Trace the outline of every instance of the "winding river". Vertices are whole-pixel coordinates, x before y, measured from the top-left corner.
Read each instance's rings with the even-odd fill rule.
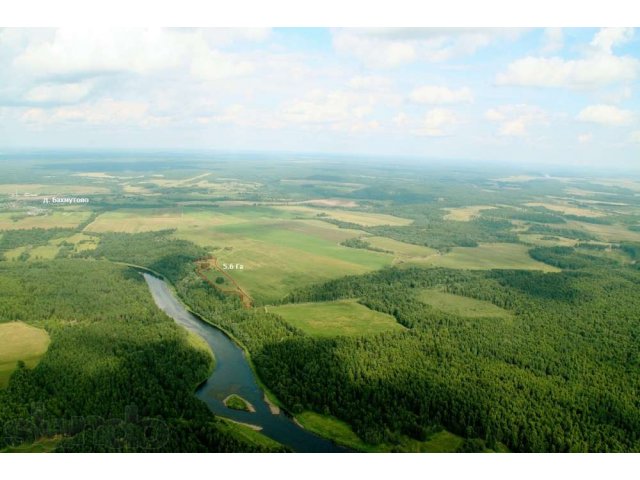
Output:
[[[264,393],[260,387],[242,349],[220,330],[196,317],[186,310],[165,282],[147,273],[143,273],[156,305],[181,326],[197,334],[206,341],[214,353],[216,361],[213,373],[196,391],[196,396],[207,404],[208,408],[215,414],[232,420],[261,427],[262,433],[298,452],[345,452],[345,449],[300,427],[288,416],[281,412],[274,414],[264,398]],[[222,401],[230,394],[238,394],[255,406],[255,412],[250,412],[228,409]]]

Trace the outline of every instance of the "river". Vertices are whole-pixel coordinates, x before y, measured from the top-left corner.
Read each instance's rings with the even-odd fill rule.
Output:
[[[156,305],[175,321],[179,325],[197,334],[206,341],[214,353],[216,362],[214,370],[211,375],[196,391],[196,396],[207,404],[208,408],[215,414],[229,419],[262,427],[262,433],[297,452],[345,452],[345,449],[300,427],[285,413],[273,413],[264,399],[264,393],[260,387],[242,349],[231,340],[225,333],[188,312],[165,282],[149,274],[143,273]],[[230,409],[224,405],[223,401],[230,393],[239,395],[255,406],[255,413]]]

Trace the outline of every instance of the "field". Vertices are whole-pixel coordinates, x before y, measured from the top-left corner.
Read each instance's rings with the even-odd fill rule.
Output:
[[[268,307],[268,311],[280,315],[289,323],[310,335],[319,337],[344,335],[348,336],[381,333],[380,332],[403,330],[403,328],[392,316],[371,310],[353,300],[340,300],[340,301],[294,304]]]
[[[479,270],[490,269],[519,269],[528,270],[559,271],[556,268],[535,260],[528,255],[528,247],[519,244],[497,243],[488,243],[473,247],[455,247],[448,253],[430,258],[428,264],[441,267],[460,269],[475,269]]]
[[[382,225],[400,226],[412,224],[412,220],[386,214],[363,212],[350,210],[328,209],[322,209],[303,206],[278,206],[277,208],[284,211],[293,212],[304,214],[311,218],[321,216],[344,222],[351,223],[363,226],[375,226]]]
[[[540,246],[574,246],[577,242],[578,244],[577,240],[572,239],[564,237],[555,236],[551,235],[531,234],[519,234],[518,236],[521,242],[531,245]]]
[[[76,210],[62,209],[58,207],[53,207],[55,210],[48,209],[46,214],[31,215],[27,214],[20,214],[5,212],[0,212],[0,230],[42,228],[74,228],[89,218],[91,212],[84,210]]]
[[[534,202],[525,203],[527,206],[542,207],[555,212],[572,215],[588,217],[600,217],[605,216],[605,213],[592,209],[576,207],[569,204],[552,203]]]
[[[437,250],[424,246],[407,243],[384,237],[373,236],[363,239],[371,244],[372,247],[393,252],[396,256],[396,260],[401,261],[416,261],[425,260],[432,256],[438,254]]]
[[[130,210],[119,210],[102,214],[86,227],[85,231],[98,233],[111,231],[118,232],[135,233],[168,229],[178,229],[182,230],[201,229],[213,226],[239,222],[240,220],[230,215],[226,215],[208,210],[189,210],[185,212],[179,209],[168,209],[143,211],[134,209]]]
[[[109,193],[110,189],[101,186],[83,185],[69,185],[47,184],[0,184],[0,195],[13,195],[17,194],[19,197],[35,195],[85,195]]]
[[[474,205],[472,206],[450,208],[444,209],[449,212],[444,216],[444,220],[465,221],[469,221],[476,217],[484,210],[489,210],[497,207],[485,205]]]
[[[623,225],[604,225],[573,221],[567,223],[566,227],[585,231],[596,236],[600,240],[607,242],[614,242],[625,241],[640,242],[640,232],[633,232],[629,230]]]
[[[0,323],[0,388],[4,388],[8,383],[10,375],[16,367],[18,360],[24,361],[28,368],[33,368],[38,362],[47,349],[49,344],[49,336],[44,330],[30,326],[21,322]]]
[[[211,249],[219,264],[241,264],[244,268],[229,272],[244,290],[259,303],[269,303],[280,299],[296,287],[349,274],[363,273],[390,265],[393,260],[392,255],[364,250],[355,250],[339,244],[346,239],[356,236],[361,232],[348,229],[341,229],[331,224],[317,220],[299,220],[264,215],[274,210],[265,208],[236,214],[234,221],[225,225],[200,227],[187,229],[179,228],[176,236]],[[242,209],[228,209],[235,212]]]
[[[472,318],[485,317],[510,318],[511,314],[507,311],[489,302],[452,294],[435,289],[427,289],[418,295],[418,299],[427,304],[439,310],[460,316]]]

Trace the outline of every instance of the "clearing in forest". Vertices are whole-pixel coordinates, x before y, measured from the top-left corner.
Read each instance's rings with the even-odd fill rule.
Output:
[[[404,329],[393,316],[372,310],[354,300],[355,299],[324,302],[292,304],[268,307],[268,311],[280,315],[289,323],[310,335],[318,336],[360,335],[378,333],[386,331],[398,331]]]
[[[46,351],[50,341],[49,336],[46,331],[26,324],[22,322],[10,322],[0,324],[0,388],[4,388],[8,383],[10,377],[17,365],[18,361],[24,361],[27,367],[32,368],[37,364]]]

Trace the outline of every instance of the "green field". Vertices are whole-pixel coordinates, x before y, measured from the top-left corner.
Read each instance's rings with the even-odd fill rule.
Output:
[[[507,311],[489,302],[452,294],[435,289],[427,289],[418,295],[418,299],[427,304],[439,310],[461,316],[473,318],[482,317],[489,317],[510,318],[511,314]]]
[[[404,328],[392,316],[371,310],[353,300],[338,300],[340,301],[294,304],[285,305],[274,307],[268,307],[268,311],[280,315],[288,322],[310,335],[317,336],[359,335],[401,330]]]
[[[236,221],[223,225],[185,229],[179,227],[175,237],[192,241],[197,244],[212,249],[220,264],[226,263],[241,264],[245,268],[230,272],[239,285],[258,303],[269,303],[279,300],[297,287],[350,274],[364,273],[392,264],[393,255],[363,250],[358,250],[342,246],[340,242],[360,234],[357,230],[343,229],[319,220],[300,220],[287,218],[288,214],[271,209],[229,208]]]
[[[348,424],[334,417],[309,411],[298,414],[295,418],[304,428],[326,438],[330,439],[336,443],[357,451],[370,452],[388,452],[443,453],[455,452],[463,443],[463,438],[445,430],[433,434],[425,441],[416,440],[405,436],[396,444],[386,444],[370,445],[361,440]]]
[[[365,237],[364,240],[370,243],[372,247],[393,252],[395,255],[397,261],[425,261],[432,256],[438,253],[437,250],[424,246],[407,243],[395,240],[390,238],[377,236],[372,236],[370,237]]]
[[[519,269],[528,270],[559,271],[556,268],[530,258],[528,251],[529,247],[520,244],[500,243],[488,243],[473,247],[455,247],[448,253],[430,258],[427,263],[434,266],[459,269],[475,269],[479,270],[494,269]]]
[[[32,368],[36,365],[47,350],[50,341],[47,332],[41,329],[33,327],[21,322],[0,323],[0,388],[4,388],[8,384],[11,373],[15,370],[18,361],[24,361],[27,367]]]

